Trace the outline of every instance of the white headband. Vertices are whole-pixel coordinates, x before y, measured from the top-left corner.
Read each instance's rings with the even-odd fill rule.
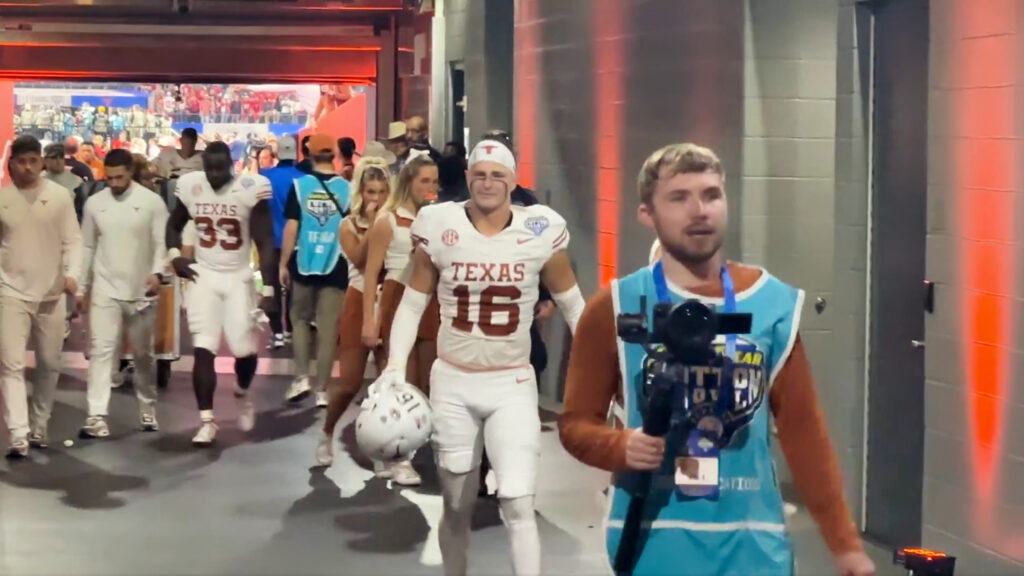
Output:
[[[516,163],[515,158],[510,149],[500,142],[493,140],[481,140],[473,149],[468,160],[468,166],[471,166],[477,162],[484,161],[490,161],[498,163],[506,167],[514,174],[516,173]]]

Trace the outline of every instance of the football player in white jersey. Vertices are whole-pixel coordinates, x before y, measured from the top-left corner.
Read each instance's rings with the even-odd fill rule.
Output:
[[[410,229],[416,246],[411,277],[393,321],[388,365],[374,386],[383,387],[402,381],[421,315],[436,287],[442,322],[438,338],[438,358],[431,371],[430,398],[434,427],[433,441],[444,499],[444,513],[438,533],[446,575],[464,575],[472,509],[478,492],[480,457],[485,444],[497,479],[497,492],[504,520],[510,532],[514,573],[519,576],[540,574],[540,546],[534,511],[535,475],[540,446],[540,432],[535,375],[529,361],[531,342],[530,332],[542,279],[573,331],[585,304],[566,251],[570,237],[564,219],[546,205],[512,206],[510,196],[517,184],[514,154],[498,140],[482,140],[471,152],[467,174],[471,199],[464,202],[447,202],[422,208]]]
[[[173,269],[179,277],[194,281],[187,294],[187,317],[194,348],[193,384],[202,423],[192,442],[198,446],[212,445],[218,428],[213,416],[213,401],[216,384],[215,359],[223,334],[234,358],[237,381],[235,394],[239,399],[238,427],[244,431],[252,430],[254,422],[254,409],[246,394],[257,369],[257,316],[253,275],[250,269],[251,240],[257,244],[265,287],[275,272],[271,252],[273,248],[272,218],[267,200],[271,195],[271,184],[264,176],[248,174],[233,177],[230,148],[222,142],[213,142],[203,152],[203,171],[180,176],[176,193],[178,201],[168,221],[166,242]],[[183,229],[190,220],[194,222],[197,234],[195,260],[180,255]],[[265,293],[258,307],[264,311],[271,305],[270,298]]]

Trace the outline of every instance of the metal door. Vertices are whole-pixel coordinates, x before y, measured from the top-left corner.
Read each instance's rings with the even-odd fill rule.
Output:
[[[926,222],[928,63],[929,12],[927,0],[897,0],[873,4],[873,104],[872,145],[873,169],[871,253],[871,311],[870,318],[866,496],[866,532],[870,536],[894,547],[920,544],[924,435],[924,302]]]

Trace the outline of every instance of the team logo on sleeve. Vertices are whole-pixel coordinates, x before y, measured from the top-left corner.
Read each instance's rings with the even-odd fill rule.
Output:
[[[544,216],[534,216],[526,219],[524,223],[524,227],[531,231],[536,236],[540,236],[550,225],[548,218]]]
[[[242,188],[247,190],[255,184],[255,180],[249,177],[243,177],[240,182]]]
[[[443,244],[447,246],[452,246],[459,242],[459,236],[456,230],[452,229],[448,229],[443,232],[441,239]]]

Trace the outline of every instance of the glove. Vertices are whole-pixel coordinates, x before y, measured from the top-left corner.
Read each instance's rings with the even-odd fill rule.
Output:
[[[392,368],[385,368],[374,382],[367,388],[367,401],[373,401],[376,397],[385,392],[389,389],[405,382],[405,377],[398,369]]]
[[[189,258],[178,256],[171,261],[171,265],[176,275],[181,278],[194,281],[198,277],[198,273],[190,266],[196,262]]]

